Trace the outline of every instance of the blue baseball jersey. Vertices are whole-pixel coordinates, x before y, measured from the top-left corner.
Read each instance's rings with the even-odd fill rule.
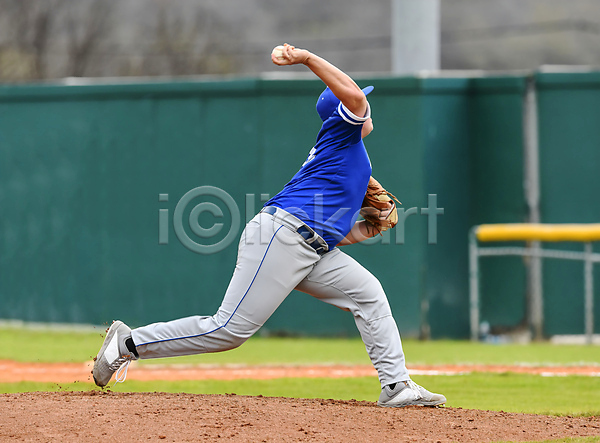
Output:
[[[318,134],[316,143],[300,169],[281,191],[267,202],[264,206],[276,206],[294,215],[316,231],[327,243],[331,250],[347,235],[357,219],[371,174],[371,164],[361,137],[362,124],[370,117],[370,105],[364,117],[358,117],[351,112],[340,102],[333,114],[325,120]]]

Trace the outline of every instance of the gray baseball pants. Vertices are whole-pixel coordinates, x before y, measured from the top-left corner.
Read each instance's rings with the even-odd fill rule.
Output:
[[[387,299],[380,282],[368,271],[352,258],[337,248],[320,256],[296,230],[304,223],[284,210],[279,210],[273,215],[261,212],[248,223],[240,239],[236,267],[220,308],[214,316],[193,316],[167,322],[150,324],[132,331],[132,337],[141,359],[158,358],[224,351],[240,346],[264,324],[293,289],[297,289],[334,306],[352,313],[369,356],[377,371],[382,386],[409,379],[399,333]]]

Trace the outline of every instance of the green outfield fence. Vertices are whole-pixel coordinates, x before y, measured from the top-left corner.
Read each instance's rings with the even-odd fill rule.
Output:
[[[0,85],[0,319],[101,324],[118,317],[132,326],[194,314],[212,314],[217,309],[235,266],[237,238],[216,254],[197,254],[178,239],[173,218],[182,196],[202,185],[227,192],[238,207],[241,224],[260,208],[267,194],[274,195],[299,168],[313,145],[320,121],[313,107],[323,86],[319,80],[240,78],[236,79],[107,84]],[[600,154],[600,72],[524,76],[359,78],[359,86],[374,85],[376,90],[369,96],[376,130],[366,141],[375,176],[403,202],[404,227],[382,237],[377,245],[357,245],[344,248],[381,279],[403,335],[466,338],[469,334],[468,255],[466,239],[471,226],[483,223],[526,222],[528,212],[523,189],[523,100],[529,79],[535,79],[539,120],[541,215],[543,223],[591,223],[600,220],[598,199]],[[520,258],[504,257],[482,265],[481,317],[493,325],[513,327],[524,322],[526,276]],[[583,293],[579,267],[549,265],[544,274],[546,334],[583,333]],[[356,335],[351,315],[294,292],[265,326],[265,331],[317,335]],[[184,222],[201,199],[223,206],[221,194],[195,199],[182,209]],[[443,216],[427,217],[427,206],[443,207]],[[206,229],[217,219],[204,212],[199,223]],[[224,210],[224,229],[216,235],[224,237],[232,218]],[[198,242],[206,241],[184,226],[184,235]],[[430,232],[432,219],[438,221],[435,233]]]

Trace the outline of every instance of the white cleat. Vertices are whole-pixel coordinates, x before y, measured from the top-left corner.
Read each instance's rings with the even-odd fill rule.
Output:
[[[431,393],[411,380],[397,382],[393,390],[388,385],[383,388],[378,401],[378,406],[387,407],[424,406],[435,407],[446,403],[446,397],[440,394]]]
[[[131,329],[120,321],[114,321],[108,331],[102,346],[94,362],[93,373],[93,377],[96,385],[103,387],[107,385],[115,372],[117,372],[117,382],[121,382],[125,380],[128,365],[133,360],[138,359],[126,346],[125,341],[131,337]],[[120,372],[121,368],[124,368],[124,373]]]

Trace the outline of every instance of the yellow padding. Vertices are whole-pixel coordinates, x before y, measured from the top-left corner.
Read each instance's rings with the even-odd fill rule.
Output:
[[[585,242],[600,241],[600,224],[488,224],[478,226],[476,230],[477,239],[482,242],[499,241],[546,241],[550,242],[567,241]]]

